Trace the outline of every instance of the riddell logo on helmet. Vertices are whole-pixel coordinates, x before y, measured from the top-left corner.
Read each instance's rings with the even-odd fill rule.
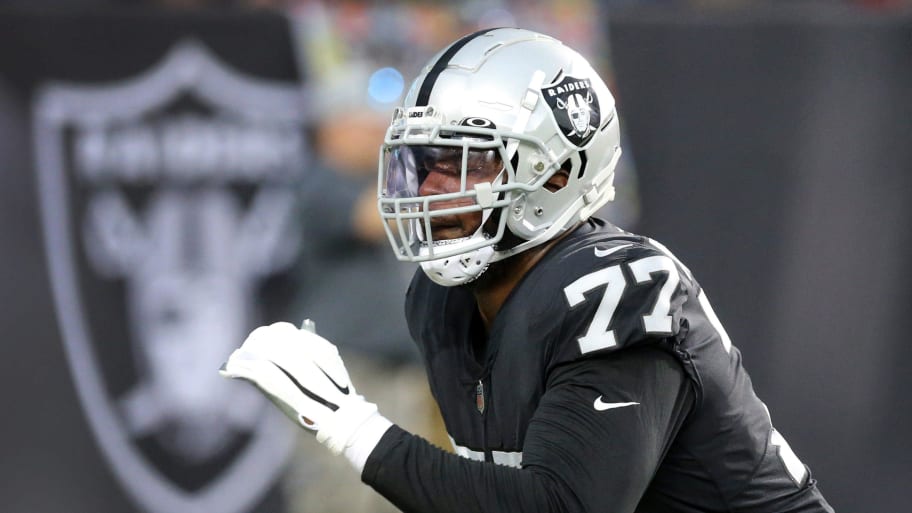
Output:
[[[600,124],[600,112],[598,99],[592,89],[590,80],[566,76],[560,82],[543,87],[542,92],[545,99],[551,108],[556,124],[568,142],[577,147],[583,147],[591,140]]]

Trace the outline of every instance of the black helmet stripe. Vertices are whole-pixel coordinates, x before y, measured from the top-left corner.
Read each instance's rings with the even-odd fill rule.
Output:
[[[465,36],[454,43],[444,52],[434,65],[425,78],[420,88],[416,103],[416,106],[427,106],[431,92],[439,75],[446,67],[455,54],[469,42],[477,37],[497,29],[495,28],[489,28]]]

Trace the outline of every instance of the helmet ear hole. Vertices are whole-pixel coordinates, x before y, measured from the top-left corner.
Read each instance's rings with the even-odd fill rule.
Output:
[[[550,192],[554,193],[566,187],[568,183],[570,174],[572,172],[573,164],[572,159],[568,158],[562,164],[559,170],[554,173],[548,180],[544,186],[544,188]]]

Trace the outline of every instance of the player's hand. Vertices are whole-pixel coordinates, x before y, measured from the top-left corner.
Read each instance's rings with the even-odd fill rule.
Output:
[[[364,427],[373,426],[368,431],[384,430],[391,424],[379,415],[377,407],[356,393],[336,346],[311,330],[298,328],[286,321],[258,328],[251,333],[239,349],[235,350],[219,371],[224,377],[244,379],[252,383],[290,418],[304,428],[316,432],[317,440],[338,454],[353,445]]]

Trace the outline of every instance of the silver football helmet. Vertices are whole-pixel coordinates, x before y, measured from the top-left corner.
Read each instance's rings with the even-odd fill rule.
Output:
[[[588,62],[579,54],[551,37],[523,29],[499,28],[474,33],[455,42],[431,59],[411,86],[402,106],[396,109],[381,148],[378,184],[378,205],[392,246],[399,260],[418,262],[433,281],[448,286],[466,283],[478,277],[489,264],[549,241],[587,218],[614,197],[613,172],[621,153],[614,97]],[[429,173],[422,163],[430,150],[456,152],[462,164],[458,190],[421,195],[418,190]],[[475,233],[457,239],[433,240],[432,219],[479,211],[483,220]],[[493,153],[501,170],[491,181],[475,182],[471,163]],[[567,185],[558,189],[546,185],[556,172],[566,173]]]

